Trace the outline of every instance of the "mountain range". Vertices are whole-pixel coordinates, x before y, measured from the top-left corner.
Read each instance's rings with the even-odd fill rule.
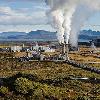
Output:
[[[36,31],[32,31],[28,33],[22,32],[4,32],[0,33],[0,39],[3,40],[15,40],[13,39],[18,40],[25,40],[23,39],[27,40],[32,39],[33,40],[37,40],[38,42],[38,40],[53,41],[57,40],[56,33],[57,32],[51,32],[42,30],[38,30]],[[98,37],[100,37],[100,31],[85,30],[81,30],[83,31],[80,31],[79,39],[82,40],[90,40],[94,39]]]
[[[56,36],[56,32],[51,32],[42,30],[38,30],[36,31],[32,31],[28,33],[22,32],[6,32],[0,33],[0,39],[4,40],[2,39],[7,40],[5,39],[10,40],[15,40],[13,39],[18,40],[30,40],[28,39],[35,40],[46,40],[47,41],[52,40],[50,41],[55,40],[57,40]]]
[[[86,41],[91,40],[98,38],[100,38],[100,31],[96,31],[88,30],[83,30],[80,32],[79,39],[82,40],[88,40]]]

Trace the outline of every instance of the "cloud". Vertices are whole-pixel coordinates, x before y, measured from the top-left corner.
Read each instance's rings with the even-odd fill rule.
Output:
[[[32,1],[37,2],[44,2],[46,0],[17,0],[17,2],[32,2],[30,1],[34,2]],[[16,2],[16,0],[3,0],[3,2]]]
[[[39,29],[43,30],[52,31],[56,31],[53,29],[52,28],[50,25],[33,25],[35,26],[31,25],[0,25],[0,34],[2,32],[6,32],[10,31],[15,32],[27,32],[27,33],[33,30],[41,30]]]
[[[31,30],[40,29],[45,29],[46,31],[45,27],[47,26],[48,26],[48,19],[45,13],[49,8],[48,7],[45,3],[45,0],[0,0],[0,32],[7,31],[25,31],[23,32],[27,31],[26,32]],[[49,24],[48,30],[50,28],[51,31],[51,28]]]
[[[46,24],[47,22],[47,18],[45,14],[45,11],[43,10],[37,10],[39,11],[27,8],[19,9],[21,10],[17,9],[15,10],[9,7],[0,7],[0,25],[31,25],[42,24]]]
[[[10,7],[0,7],[0,14],[9,15],[14,14],[14,13],[11,9]]]

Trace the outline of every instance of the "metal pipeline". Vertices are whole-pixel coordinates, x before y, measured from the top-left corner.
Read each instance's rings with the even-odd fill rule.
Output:
[[[70,65],[74,66],[75,67],[81,68],[85,70],[90,71],[95,73],[100,74],[100,69],[97,69],[93,67],[83,64],[78,63],[74,61],[68,60],[65,61],[65,62]]]

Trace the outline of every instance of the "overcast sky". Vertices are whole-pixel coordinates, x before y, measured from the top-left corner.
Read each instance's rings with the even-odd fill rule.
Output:
[[[47,5],[45,4],[44,0],[0,0],[0,32],[9,31],[19,31],[28,32],[34,30],[42,29],[45,30],[54,31],[54,30],[50,25],[49,23],[48,25],[48,19],[45,14],[48,9],[49,9]],[[88,21],[83,29],[88,29],[90,28],[96,30],[100,30],[100,26],[98,27],[89,26],[89,24],[90,24],[94,25],[93,24],[97,25],[100,24],[100,16],[99,12],[95,14],[93,14],[95,15],[91,17]]]

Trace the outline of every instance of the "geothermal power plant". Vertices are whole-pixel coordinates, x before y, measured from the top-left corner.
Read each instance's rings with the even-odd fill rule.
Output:
[[[68,54],[69,50],[68,49],[68,45],[69,43],[71,47],[73,47],[77,48],[78,46],[78,37],[82,27],[83,27],[85,22],[87,22],[89,18],[93,15],[94,15],[94,12],[99,11],[100,11],[100,0],[97,1],[93,0],[92,1],[91,3],[91,0],[45,0],[46,4],[49,6],[49,10],[47,12],[47,17],[51,18],[50,19],[49,22],[51,23],[52,27],[56,29],[57,31],[57,38],[59,42],[59,44],[63,44],[63,55],[65,60],[68,60],[69,59]]]
[[[100,100],[100,0],[1,0],[0,3],[0,62],[0,100],[59,100]]]
[[[47,11],[47,16],[50,16],[48,17],[52,19],[49,21],[53,27],[54,28],[57,30],[57,38],[59,42],[59,44],[62,44],[62,55],[64,59],[64,61],[67,61],[67,63],[83,68],[92,71],[99,73],[100,73],[100,70],[95,70],[97,69],[86,67],[88,66],[78,64],[72,61],[72,63],[70,60],[68,55],[69,49],[69,43],[72,48],[74,47],[77,48],[78,46],[78,37],[81,30],[84,25],[85,21],[86,23],[90,17],[94,15],[94,12],[99,11],[100,11],[100,0],[97,1],[93,0],[92,1],[91,3],[91,0],[45,0],[47,5],[49,6],[49,11]]]
[[[57,30],[57,37],[60,44],[66,42],[67,45],[68,43],[73,47],[77,47],[78,45],[78,36],[82,27],[83,27],[85,22],[87,22],[87,21],[90,17],[94,15],[94,12],[99,11],[100,11],[100,0],[97,1],[93,0],[92,1],[91,3],[91,0],[45,0],[47,5],[49,6],[49,10],[47,10],[47,17],[49,17],[49,21],[53,27],[54,28]],[[64,34],[66,38],[64,40]]]

